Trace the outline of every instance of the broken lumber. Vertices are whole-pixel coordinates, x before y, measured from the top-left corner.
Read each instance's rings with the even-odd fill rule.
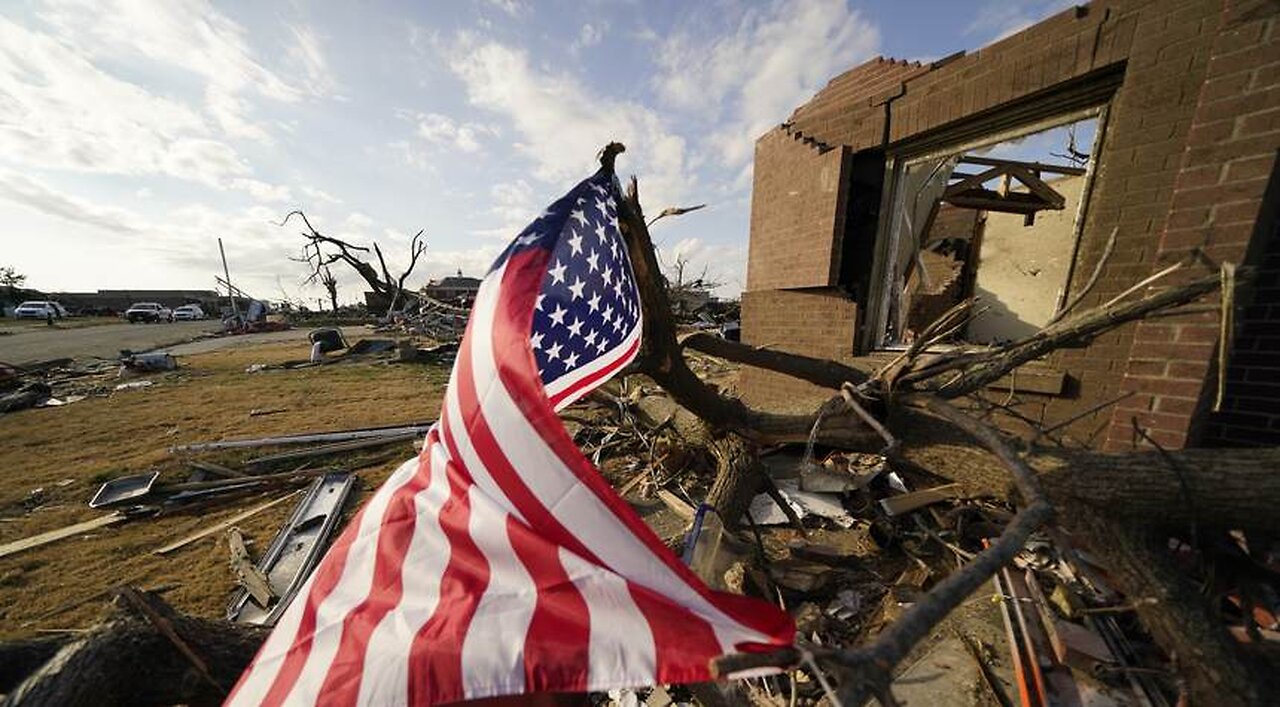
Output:
[[[937,502],[957,497],[961,489],[960,484],[953,483],[885,498],[879,501],[882,510],[891,517],[906,514]]]
[[[2,558],[96,529],[106,527],[126,520],[128,516],[120,511],[79,523],[8,543],[0,546],[0,558]]]
[[[296,490],[286,495],[258,506],[169,544],[163,546],[154,550],[153,554],[165,555],[211,535],[221,532],[242,521],[274,506],[284,502],[299,494],[302,490]]]

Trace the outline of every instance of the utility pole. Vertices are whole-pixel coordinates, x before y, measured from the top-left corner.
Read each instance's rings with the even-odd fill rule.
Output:
[[[218,240],[219,248],[223,266],[225,279],[228,289],[228,294],[234,316],[239,320],[239,315],[238,306],[235,301],[234,290],[230,280],[228,267],[222,240],[219,236]]]

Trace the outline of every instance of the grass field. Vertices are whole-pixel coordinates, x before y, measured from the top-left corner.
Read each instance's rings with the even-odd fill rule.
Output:
[[[160,469],[162,482],[184,481],[189,470],[182,459],[167,452],[169,446],[218,439],[373,426],[433,419],[438,412],[449,366],[395,365],[373,362],[245,373],[250,364],[283,362],[301,356],[298,344],[277,344],[185,357],[179,370],[151,377],[154,386],[91,398],[63,407],[24,410],[0,418],[0,544],[97,517],[104,512],[86,507],[101,481],[123,474]],[[0,559],[0,638],[28,635],[39,630],[84,626],[102,614],[103,601],[97,599],[37,622],[37,617],[122,583],[146,587],[177,585],[164,595],[179,609],[204,616],[219,617],[234,586],[225,539],[221,532],[163,558],[151,553],[155,548],[285,493],[277,490],[231,502],[202,514],[138,519]],[[294,505],[287,501],[241,524],[254,556],[262,552]],[[359,472],[363,481],[362,499],[415,450],[407,443]],[[213,453],[200,458],[232,465],[262,450]],[[279,413],[251,418],[252,409],[282,409]],[[29,494],[41,488],[39,506],[30,511]],[[368,456],[348,460],[355,466]]]
[[[128,322],[118,317],[69,317],[56,320],[52,328],[43,320],[4,318],[0,319],[0,335],[15,333],[32,329],[75,329],[99,326],[122,325]]]

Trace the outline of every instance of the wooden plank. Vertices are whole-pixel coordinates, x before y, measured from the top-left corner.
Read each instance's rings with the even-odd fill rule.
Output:
[[[182,548],[199,540],[214,534],[219,533],[244,520],[283,502],[289,500],[303,491],[299,489],[279,498],[263,504],[209,527],[203,529],[193,534],[169,544],[156,549],[153,554],[164,555]]]
[[[898,516],[941,501],[957,497],[961,490],[960,484],[952,483],[924,490],[912,492],[883,499],[880,502],[882,509],[890,516]]]
[[[226,478],[244,478],[251,475],[221,465],[209,462],[197,460],[190,460],[188,463],[191,467]]]
[[[127,518],[123,513],[117,512],[79,523],[8,543],[0,546],[0,559],[20,552],[38,547],[89,531],[119,523]]]
[[[269,607],[272,601],[276,596],[263,572],[255,566],[251,560],[241,532],[238,528],[233,527],[228,532],[228,543],[231,555],[230,565],[239,582],[258,605],[264,608]]]
[[[1015,370],[1012,374],[1004,376],[989,384],[987,388],[1003,390],[1051,395],[1061,395],[1064,389],[1066,376],[1063,371],[1045,367],[1023,367]]]
[[[692,521],[697,513],[694,508],[671,492],[661,488],[657,493],[658,497],[674,512],[686,521]]]

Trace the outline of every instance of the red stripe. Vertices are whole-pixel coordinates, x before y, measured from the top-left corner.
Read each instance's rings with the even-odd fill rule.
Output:
[[[578,538],[568,531],[531,490],[503,452],[485,418],[476,392],[470,337],[465,337],[461,345],[455,363],[457,374],[455,384],[448,394],[456,396],[461,424],[479,459],[510,502],[530,526],[554,543],[561,545],[596,564],[603,564]],[[442,418],[445,443],[454,459],[461,460],[453,429],[453,421],[446,405]],[[531,349],[526,345],[525,350],[532,362]]]
[[[315,580],[307,597],[296,633],[284,660],[278,669],[270,687],[260,704],[266,706],[282,705],[299,678],[308,658],[314,642],[317,612],[320,605],[332,592],[342,576],[351,546],[358,535],[366,509],[362,508],[327,553],[314,574]],[[252,673],[255,666],[251,666],[241,681]],[[428,462],[420,455],[420,465]]]
[[[307,597],[294,639],[267,692],[261,701],[261,705],[268,706],[282,705],[296,683],[307,660],[314,641],[314,632],[318,607],[336,586],[342,575],[350,548],[358,534],[365,509],[361,510],[329,552],[315,572],[316,579]]]
[[[439,521],[450,547],[450,556],[441,579],[439,601],[431,616],[415,635],[409,653],[408,700],[410,704],[430,704],[460,700],[466,696],[461,653],[464,641],[479,601],[488,586],[490,574],[488,561],[469,534],[470,504],[467,492],[472,484],[469,476],[457,461],[451,460],[445,465],[451,493],[439,511]]]
[[[558,408],[562,401],[580,391],[594,388],[598,382],[608,378],[627,364],[639,349],[640,341],[638,336],[623,354],[604,367],[578,381],[550,397],[550,402],[554,408]]]
[[[685,566],[674,555],[583,455],[568,435],[549,402],[538,377],[529,339],[533,307],[546,259],[533,254],[520,254],[508,260],[501,285],[494,321],[493,344],[499,377],[531,425],[567,468],[658,558],[688,585],[739,623],[764,633],[780,645],[789,645],[794,635],[794,624],[787,614],[764,602],[752,601],[749,608],[738,602],[724,602],[720,593],[713,592]],[[459,364],[467,357],[459,354]]]
[[[398,489],[387,504],[378,534],[373,575],[369,595],[344,617],[339,645],[320,690],[327,704],[338,705],[354,705],[358,699],[370,636],[385,615],[397,607],[403,594],[403,564],[416,529],[416,496],[429,485],[432,474],[431,451],[439,442],[437,430],[433,428],[428,435],[417,472],[412,479]]]
[[[656,683],[674,683],[703,682],[711,679],[709,659],[722,653],[720,644],[710,624],[684,607],[632,581],[628,581],[627,585],[633,599],[648,622],[653,636],[657,671],[655,677]]]
[[[507,532],[517,556],[528,570],[537,590],[536,604],[524,642],[525,687],[528,692],[551,691],[587,691],[590,633],[590,617],[587,603],[564,569],[560,559],[558,547],[537,534],[517,519],[508,516]]]

